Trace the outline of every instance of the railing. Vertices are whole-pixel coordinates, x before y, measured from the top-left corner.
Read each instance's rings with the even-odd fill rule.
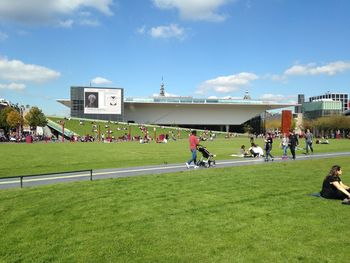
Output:
[[[62,172],[48,173],[40,174],[26,175],[14,176],[6,177],[2,177],[1,176],[0,181],[6,180],[19,178],[20,180],[20,187],[23,188],[23,178],[34,177],[41,177],[55,175],[61,175],[77,173],[87,172],[91,173],[88,176],[90,177],[90,181],[94,180],[93,179],[92,174],[92,169],[87,169],[89,170],[82,170],[72,171]],[[50,176],[46,178],[49,180]],[[85,175],[81,175],[82,178]],[[62,180],[64,177],[63,175]],[[79,175],[78,177],[80,177]]]
[[[190,103],[209,104],[260,104],[268,103],[260,100],[255,100],[233,99],[209,99],[211,98],[206,99],[187,97],[155,97],[153,98],[126,98],[125,97],[124,102],[129,102],[150,103],[182,103],[186,104]],[[275,104],[277,103],[272,103]]]
[[[48,119],[48,121],[47,125],[59,132],[62,133],[62,126],[59,124],[53,121]],[[64,130],[64,135],[68,137],[70,137],[74,135],[75,133],[66,128]]]

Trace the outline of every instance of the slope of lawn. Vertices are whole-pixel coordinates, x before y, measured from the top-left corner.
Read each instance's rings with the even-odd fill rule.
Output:
[[[4,190],[0,192],[0,262],[169,262],[349,262],[350,229],[349,222],[350,206],[342,205],[336,200],[327,200],[310,196],[308,194],[319,191],[323,178],[333,164],[337,163],[343,167],[343,182],[350,184],[350,158],[339,158],[278,163],[262,165],[215,169],[206,169],[170,174],[63,184],[31,188]]]
[[[168,127],[153,125],[147,125],[129,124],[114,122],[90,120],[82,120],[82,126],[78,119],[66,119],[55,117],[47,117],[51,120],[58,123],[64,119],[65,127],[70,130],[81,136],[90,135],[94,137],[97,135],[97,129],[92,126],[100,127],[100,132],[107,137],[108,133],[116,139],[130,132],[131,136],[144,136],[144,135],[140,128],[142,126],[148,130],[150,138],[154,139],[154,136],[158,137],[162,134],[167,134],[172,135],[168,132],[172,132],[175,138],[187,138],[189,133],[189,129],[180,129],[180,134],[178,134],[179,130],[175,127]],[[224,137],[224,132],[216,132],[217,136]],[[154,132],[154,128],[156,129]]]

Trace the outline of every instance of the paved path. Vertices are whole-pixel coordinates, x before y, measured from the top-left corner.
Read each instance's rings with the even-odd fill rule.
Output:
[[[151,166],[111,169],[101,169],[93,171],[93,180],[111,178],[118,178],[144,175],[151,174],[171,173],[176,172],[194,170],[193,168],[187,169],[184,162],[183,164],[170,164]],[[44,175],[37,177],[27,177],[23,178],[23,187],[51,184],[57,183],[90,180],[90,172],[82,172],[78,173],[62,174],[48,175]],[[265,163],[263,158],[258,159],[246,158],[236,158],[238,159],[216,161],[216,167],[225,167],[240,166],[256,164],[262,164],[269,165],[271,163]],[[310,155],[298,155],[296,161],[311,159],[333,158],[335,157],[350,156],[350,152],[325,153]],[[20,178],[1,179],[0,177],[0,189],[20,187]],[[291,162],[294,160],[283,160],[279,157],[275,158],[274,162]],[[212,170],[216,168],[208,168]],[[198,168],[201,169],[208,169],[206,168]]]

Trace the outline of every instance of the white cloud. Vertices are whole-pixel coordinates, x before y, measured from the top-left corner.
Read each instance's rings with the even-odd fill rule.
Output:
[[[226,16],[217,12],[220,7],[235,0],[190,0],[192,1],[186,0],[152,0],[155,6],[161,9],[179,9],[180,15],[183,19],[194,20],[202,20],[219,22],[225,20]]]
[[[0,42],[3,41],[5,41],[8,37],[8,35],[7,34],[0,31]]]
[[[297,103],[297,95],[290,95],[272,94],[262,94],[264,95],[260,96],[260,99],[265,101],[281,103]]]
[[[31,0],[21,1],[20,5],[18,1],[8,0],[0,0],[0,16],[1,20],[18,22],[23,23],[39,23],[48,22],[54,20],[60,16],[72,15],[76,11],[81,11],[87,8],[94,9],[106,15],[113,15],[111,8],[113,4],[113,0],[45,0]]]
[[[273,81],[281,82],[286,83],[287,83],[287,79],[288,80],[286,75],[270,74],[266,74],[263,78],[272,80]]]
[[[9,84],[0,84],[0,90],[2,89],[13,90],[18,91],[23,90],[27,87],[26,86],[25,84],[15,83],[11,83]]]
[[[98,20],[94,19],[82,19],[78,21],[79,25],[88,26],[93,26],[91,27],[99,26],[100,24],[100,22]]]
[[[91,80],[91,84],[100,85],[105,85],[112,84],[112,81],[109,80],[101,77],[97,77]]]
[[[185,32],[184,28],[182,28],[175,24],[171,24],[168,26],[162,26],[154,27],[150,29],[149,34],[154,38],[174,38],[183,39],[184,37]]]
[[[85,19],[79,19],[75,21],[71,19],[70,19],[63,21],[59,21],[58,23],[58,27],[67,28],[72,28],[72,27],[74,24],[84,26],[88,26],[95,27],[100,25],[100,23],[98,20],[94,19],[89,19],[83,18]]]
[[[350,63],[348,62],[340,61],[336,61],[322,66],[318,66],[314,63],[310,63],[306,65],[295,65],[285,71],[284,74],[288,76],[297,75],[317,75],[324,74],[329,75],[331,76],[344,71],[349,70],[350,70]]]
[[[181,97],[179,95],[166,92],[164,92],[164,97]],[[155,93],[151,96],[156,97],[160,96],[161,95]]]
[[[73,26],[74,22],[72,19],[70,19],[63,21],[59,21],[58,24],[59,27],[67,28],[71,28]]]
[[[6,58],[0,58],[0,79],[8,81],[14,81],[35,82],[40,83],[49,81],[57,78],[61,75],[59,72],[49,69],[45,67],[31,64],[25,64],[21,61],[17,60],[9,60]]]
[[[200,85],[197,89],[196,93],[199,94],[204,94],[208,92],[213,91],[219,93],[226,93],[233,92],[238,90],[242,87],[248,86],[249,85],[251,81],[258,79],[258,76],[252,73],[244,72],[234,75],[225,76],[221,76],[214,79],[207,80]]]

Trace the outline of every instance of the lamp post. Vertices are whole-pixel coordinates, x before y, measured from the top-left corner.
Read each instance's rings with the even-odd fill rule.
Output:
[[[62,127],[62,143],[64,143],[64,128],[65,122],[62,120],[61,119],[60,123]]]
[[[153,131],[154,129],[154,142],[157,142],[156,129],[156,127],[154,127]]]
[[[18,123],[17,134],[17,138],[18,142],[20,142],[22,137],[23,129],[23,113],[25,109],[24,105],[18,105],[17,103],[17,108],[20,115],[20,119]]]

